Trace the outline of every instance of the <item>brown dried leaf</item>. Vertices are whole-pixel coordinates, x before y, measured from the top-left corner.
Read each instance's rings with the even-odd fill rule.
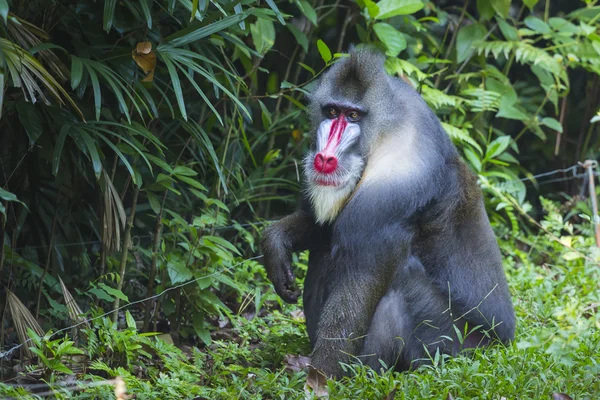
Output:
[[[396,387],[383,399],[386,400],[393,400],[395,399],[395,395],[397,391],[398,388]]]
[[[151,82],[153,79],[154,72],[157,62],[156,53],[152,51],[152,44],[149,42],[141,42],[136,45],[136,49],[132,50],[132,57],[138,66],[143,70],[146,75],[146,77],[142,79],[142,82]]]
[[[305,387],[305,392],[310,392],[309,388],[312,389],[315,398],[328,398],[329,394],[327,384],[327,378],[325,374],[321,371],[311,366],[308,366],[309,370]]]
[[[135,51],[140,54],[149,54],[152,50],[152,46],[151,42],[140,42],[136,45],[136,49]]]
[[[298,355],[286,355],[284,358],[284,364],[287,371],[294,372],[298,372],[303,370],[308,367],[311,361],[309,357]]]
[[[569,395],[562,393],[553,393],[552,396],[552,400],[574,400]]]

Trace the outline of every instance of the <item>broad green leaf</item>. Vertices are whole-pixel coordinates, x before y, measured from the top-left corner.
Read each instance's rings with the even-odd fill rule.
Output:
[[[301,46],[304,51],[304,52],[308,52],[308,39],[306,35],[292,24],[286,24],[287,27],[294,37],[297,43]]]
[[[530,10],[534,10],[533,9],[538,2],[540,0],[523,0],[523,4],[529,8]]]
[[[273,22],[269,20],[260,18],[253,24],[251,24],[250,28],[254,45],[257,52],[261,54],[265,54],[275,43],[275,31]]]
[[[1,188],[0,189],[0,197],[2,200],[9,201],[18,201],[17,197],[16,195]]]
[[[332,58],[332,54],[328,46],[320,39],[317,42],[317,47],[322,58],[325,62],[325,63],[329,63],[330,62]]]
[[[405,15],[412,14],[420,10],[424,7],[424,3],[419,0],[382,0],[377,3],[379,9],[379,13],[376,17],[376,19],[386,19],[394,16],[401,15]]]
[[[517,29],[512,26],[509,24],[503,19],[497,19],[498,25],[503,35],[507,41],[515,41],[519,40],[518,33]]]
[[[21,100],[16,103],[16,109],[20,120],[29,138],[30,144],[36,143],[37,139],[42,135],[43,131],[43,123],[41,118],[34,104]]]
[[[494,9],[491,4],[490,0],[477,0],[476,5],[477,3],[477,9],[479,13],[481,21],[487,21],[493,18],[495,12]]]
[[[540,19],[536,17],[532,16],[528,16],[524,21],[525,25],[529,28],[537,33],[545,34],[549,34],[553,32],[552,31],[550,27],[547,23]]]
[[[374,1],[370,0],[365,0],[364,3],[368,13],[371,18],[375,19],[380,12],[380,10],[378,6]]]
[[[204,319],[202,318],[202,314],[198,313],[194,313],[192,325],[193,325],[194,330],[199,338],[203,341],[205,345],[209,346],[212,342],[211,338],[210,333],[206,328],[204,324]]]
[[[191,168],[182,165],[178,166],[177,166],[173,169],[172,173],[177,176],[187,176],[189,177],[198,175],[198,172],[197,172]]]
[[[463,149],[465,156],[470,163],[472,165],[476,172],[481,172],[482,168],[482,164],[481,161],[477,155],[469,148],[463,148]]]
[[[317,14],[316,12],[309,2],[305,0],[298,0],[296,4],[297,4],[301,11],[310,22],[315,26],[317,26]]]
[[[550,117],[547,117],[542,119],[541,124],[542,124],[552,129],[561,133],[563,132],[563,128],[559,121],[555,119]]]
[[[491,4],[491,5],[498,15],[499,15],[503,18],[507,18],[508,17],[509,9],[510,11],[511,0],[489,0]]]
[[[118,290],[107,285],[101,282],[97,284],[99,285],[98,286],[110,295],[111,295],[124,301],[125,301],[129,302],[128,297],[120,290]]]
[[[181,262],[177,261],[169,261],[167,264],[167,270],[172,284],[177,284],[182,283],[188,281],[193,278],[193,274],[185,264]]]
[[[457,61],[459,63],[464,61],[474,53],[474,47],[483,41],[487,33],[486,28],[482,24],[476,23],[465,26],[460,29],[457,35],[456,43]]]
[[[89,288],[88,292],[91,293],[97,297],[98,299],[103,300],[108,302],[112,302],[114,301],[114,297],[110,296],[107,292],[99,288],[94,287],[90,289]]]
[[[492,141],[487,147],[486,152],[485,159],[488,160],[492,159],[504,152],[508,147],[511,141],[511,137],[507,135],[505,136],[501,136]]]
[[[373,26],[373,29],[382,43],[386,46],[387,50],[386,55],[393,57],[396,57],[399,53],[405,49],[407,45],[406,40],[403,34],[394,28],[393,26],[386,23],[381,22],[377,23]]]

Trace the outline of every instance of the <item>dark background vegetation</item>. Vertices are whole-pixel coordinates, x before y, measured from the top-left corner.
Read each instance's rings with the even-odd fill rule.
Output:
[[[600,83],[600,8],[592,1],[483,0],[457,1],[386,0],[382,1],[259,0],[108,0],[104,1],[0,0],[0,239],[0,308],[3,312],[2,341],[5,350],[33,336],[72,325],[83,311],[88,317],[103,314],[141,332],[169,331],[176,344],[203,347],[227,336],[226,316],[247,313],[258,315],[284,307],[271,292],[258,261],[240,264],[241,260],[260,255],[257,239],[264,224],[293,210],[300,185],[302,155],[309,144],[308,118],[304,112],[307,92],[321,72],[352,45],[379,47],[388,57],[387,70],[410,81],[433,108],[473,171],[479,175],[490,217],[499,237],[513,244],[506,252],[528,251],[539,233],[554,242],[569,230],[567,237],[553,251],[571,254],[567,259],[585,262],[582,247],[592,243],[586,174],[576,163],[599,156],[598,118]],[[29,353],[26,345],[3,358],[3,376],[12,377],[15,360],[35,364],[42,356]],[[83,342],[90,360],[106,351],[101,338],[89,336]],[[110,312],[120,306],[167,291],[164,295],[127,307],[131,314]],[[542,264],[556,258],[551,250],[544,250],[535,261]],[[119,358],[105,368],[130,365]],[[109,318],[96,321],[110,331]],[[48,379],[56,367],[45,366]],[[535,174],[553,172],[536,180]]]

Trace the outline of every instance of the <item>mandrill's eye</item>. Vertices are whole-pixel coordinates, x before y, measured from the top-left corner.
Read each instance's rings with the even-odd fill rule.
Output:
[[[327,114],[329,118],[333,119],[338,117],[338,112],[336,108],[332,107],[327,110]]]
[[[360,118],[361,117],[359,113],[360,112],[354,111],[350,111],[347,116],[349,121],[352,122],[357,122]]]

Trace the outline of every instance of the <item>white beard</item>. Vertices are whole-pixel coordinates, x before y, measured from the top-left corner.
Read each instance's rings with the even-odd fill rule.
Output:
[[[308,194],[317,222],[321,225],[325,223],[332,222],[338,215],[347,200],[353,192],[356,186],[355,182],[347,184],[343,187],[324,186],[312,184],[308,186]]]

